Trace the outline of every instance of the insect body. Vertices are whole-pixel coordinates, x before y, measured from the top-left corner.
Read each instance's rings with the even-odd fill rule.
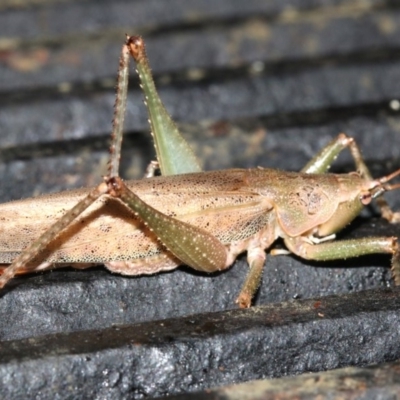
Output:
[[[127,275],[150,274],[171,269],[181,264],[186,264],[200,271],[211,272],[228,268],[240,253],[247,251],[250,271],[238,298],[239,306],[248,307],[259,285],[266,256],[265,250],[269,249],[277,238],[282,238],[289,251],[307,259],[322,260],[339,259],[373,253],[393,253],[392,266],[395,282],[400,284],[400,266],[397,239],[393,237],[380,237],[338,241],[334,241],[334,234],[354,219],[365,205],[376,198],[384,216],[395,223],[400,219],[398,214],[391,211],[380,195],[399,186],[387,184],[400,170],[380,179],[372,179],[356,145],[352,139],[342,133],[317,155],[298,173],[259,168],[201,172],[193,154],[166,112],[157,94],[148,67],[142,38],[129,36],[122,49],[109,173],[97,188],[76,190],[7,203],[0,206],[0,264],[12,263],[0,275],[0,289],[17,273],[41,270],[57,265],[76,265],[80,268],[103,262],[111,271]],[[118,175],[118,170],[126,96],[128,61],[129,53],[135,58],[146,99],[160,168],[163,176],[124,183]],[[330,174],[325,173],[340,151],[348,147],[353,155],[358,173]]]

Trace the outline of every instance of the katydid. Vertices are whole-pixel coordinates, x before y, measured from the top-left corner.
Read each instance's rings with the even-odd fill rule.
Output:
[[[267,251],[278,238],[282,238],[289,252],[309,260],[326,260],[341,259],[374,253],[392,253],[392,271],[396,285],[400,283],[400,256],[396,237],[375,237],[335,241],[335,234],[354,219],[364,206],[376,198],[384,218],[392,222],[400,222],[400,213],[393,213],[381,195],[385,192],[399,188],[400,184],[388,184],[390,180],[400,174],[400,170],[379,179],[373,179],[362,158],[358,147],[352,138],[341,134],[322,150],[299,172],[289,172],[260,168],[202,172],[194,154],[167,113],[156,91],[148,63],[142,37],[127,37],[121,53],[108,174],[96,188],[75,190],[7,203],[0,206],[0,264],[12,264],[4,268],[0,277],[0,289],[17,274],[70,265],[82,268],[102,263],[111,271],[127,275],[151,274],[172,269],[183,263],[197,270],[210,273],[228,268],[239,254],[246,251],[250,270],[237,300],[240,307],[249,307],[260,283]],[[155,168],[154,163],[146,179],[124,182],[118,175],[128,80],[128,63],[131,54],[134,58],[144,94],[157,155],[157,160],[162,176],[151,176]],[[357,171],[347,174],[334,174],[326,173],[334,159],[345,148],[349,149],[354,159]],[[272,250],[271,254],[280,254],[279,250]]]

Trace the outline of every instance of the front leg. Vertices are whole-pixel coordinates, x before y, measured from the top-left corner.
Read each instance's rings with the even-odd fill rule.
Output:
[[[322,174],[327,172],[334,161],[340,153],[343,150],[349,146],[354,140],[343,133],[341,133],[326,146],[322,149],[302,168],[300,172],[311,174]]]
[[[372,237],[356,239],[334,241],[330,242],[323,242],[318,244],[314,244],[306,237],[286,237],[284,240],[287,247],[291,252],[302,258],[310,260],[323,261],[345,259],[364,255],[384,253],[385,254],[392,254],[392,274],[396,285],[400,285],[400,253],[396,237]]]

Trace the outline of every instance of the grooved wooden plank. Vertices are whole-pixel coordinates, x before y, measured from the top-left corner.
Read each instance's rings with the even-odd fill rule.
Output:
[[[329,296],[322,299],[281,303],[247,310],[236,310],[207,314],[200,314],[178,319],[174,319],[75,333],[66,333],[18,341],[2,342],[0,346],[0,393],[3,398],[26,399],[25,382],[30,381],[29,392],[30,396],[52,397],[56,389],[58,398],[70,398],[83,399],[88,397],[117,398],[136,398],[162,396],[186,392],[191,392],[243,381],[337,368],[359,364],[382,363],[398,358],[400,354],[399,342],[400,336],[399,290],[378,290],[342,296]]]

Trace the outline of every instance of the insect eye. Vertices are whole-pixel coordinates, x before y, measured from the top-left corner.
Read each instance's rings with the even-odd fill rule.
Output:
[[[371,202],[372,198],[372,196],[370,192],[364,192],[366,193],[362,193],[360,197],[360,200],[363,205],[367,205]]]

